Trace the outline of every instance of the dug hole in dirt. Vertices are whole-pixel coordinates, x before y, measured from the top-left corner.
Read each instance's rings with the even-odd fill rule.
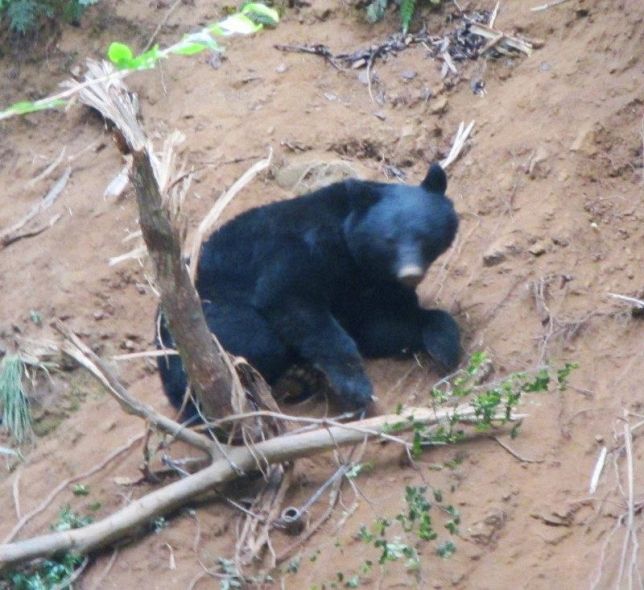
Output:
[[[340,70],[318,55],[278,51],[274,45],[326,44],[335,54],[350,53],[384,40],[399,26],[396,12],[377,25],[365,24],[363,10],[328,0],[285,10],[278,28],[225,40],[226,58],[219,64],[204,56],[169,59],[153,70],[129,76],[127,84],[140,98],[146,129],[157,142],[176,128],[187,136],[180,153],[196,171],[184,208],[192,232],[219,194],[273,147],[274,167],[244,189],[223,214],[226,220],[250,207],[285,198],[348,174],[381,181],[394,172],[419,183],[429,162],[445,157],[461,121],[475,124],[461,157],[448,168],[449,191],[462,221],[455,245],[433,265],[418,291],[423,303],[452,311],[463,329],[465,352],[486,351],[497,377],[550,364],[577,363],[567,390],[526,396],[520,410],[528,415],[516,440],[504,434],[428,450],[411,466],[397,444],[370,444],[361,461],[371,468],[343,487],[331,518],[266,580],[245,581],[250,585],[291,588],[641,588],[638,564],[644,550],[634,542],[641,529],[644,497],[643,390],[644,337],[636,302],[644,296],[643,150],[644,130],[644,6],[638,1],[569,1],[531,10],[539,2],[501,1],[496,29],[541,42],[532,52],[454,62],[455,73],[420,43],[361,68]],[[18,221],[70,166],[72,172],[60,196],[42,219],[57,221],[37,235],[0,247],[0,344],[5,351],[15,340],[43,342],[55,338],[49,322],[59,317],[106,360],[123,353],[152,349],[156,298],[150,285],[150,268],[138,258],[108,264],[139,245],[136,202],[130,189],[117,199],[103,193],[124,164],[101,120],[80,107],[65,112],[49,111],[0,122],[1,230]],[[54,373],[34,393],[37,439],[22,448],[23,461],[2,457],[0,534],[3,538],[63,480],[85,472],[144,430],[140,419],[128,416],[81,368]],[[234,582],[218,559],[231,559],[243,513],[223,499],[245,500],[239,485],[158,521],[133,541],[93,557],[74,588],[204,588]],[[142,49],[169,8],[145,3],[103,0],[86,14],[79,29],[68,28],[36,63],[0,61],[2,105],[46,96],[89,56],[100,57],[115,38]],[[405,486],[426,487],[461,516],[457,534],[450,536],[440,507],[431,512],[440,540],[450,539],[457,549],[449,557],[436,554],[436,543],[412,542],[420,557],[411,569],[403,558],[378,564],[380,554],[358,531],[406,512]],[[99,520],[160,485],[141,480],[140,443],[85,481],[89,495],[75,495],[70,485],[20,531],[21,540],[47,531],[63,505]],[[412,361],[368,361],[380,412],[393,412],[399,404],[423,405],[438,375]],[[152,359],[110,362],[135,397],[171,416]],[[217,7],[199,0],[175,6],[157,40],[163,46],[223,15]],[[297,478],[284,504],[302,504],[336,469],[338,457],[332,453],[298,461]],[[430,34],[442,35],[459,25],[456,2],[436,10],[420,7],[412,31],[425,22]],[[318,398],[291,410],[302,415],[323,416],[327,406]],[[278,553],[295,540],[276,530],[271,537]],[[463,2],[463,11],[492,11],[494,3]],[[314,523],[329,506],[326,495],[310,509]],[[605,447],[604,468],[591,491],[591,478]],[[7,434],[1,434],[0,447],[16,448]],[[190,450],[177,445],[170,453],[185,457]]]

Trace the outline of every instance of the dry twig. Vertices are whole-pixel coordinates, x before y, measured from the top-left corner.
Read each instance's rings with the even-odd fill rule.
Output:
[[[32,236],[40,233],[55,223],[60,216],[56,216],[54,220],[42,225],[38,229],[25,230],[21,229],[39,214],[51,207],[61,194],[67,183],[71,174],[71,169],[69,166],[48,192],[23,218],[11,226],[0,232],[0,247],[3,248],[14,242],[23,238]]]
[[[635,467],[633,443],[633,430],[644,423],[639,422],[632,426],[629,418],[638,416],[625,410],[619,421],[621,426],[621,431],[615,433],[615,439],[621,442],[609,452],[615,472],[616,487],[623,499],[624,512],[618,515],[614,525],[602,544],[600,555],[590,586],[591,590],[601,587],[611,587],[631,590],[642,587],[643,582],[639,567],[639,555],[638,524],[635,519],[635,514],[644,508],[644,502],[636,500],[635,483]],[[604,580],[605,575],[604,566],[612,540],[620,529],[624,530],[619,557],[619,565],[613,581]],[[605,461],[603,449],[594,469],[593,479]],[[620,459],[624,460],[626,471],[626,485],[622,486],[622,476],[620,468]]]
[[[150,49],[155,41],[157,36],[161,30],[167,23],[169,19],[174,12],[182,1],[183,0],[176,0],[170,7],[167,11],[164,17],[158,25],[143,49],[142,52],[143,53]]]
[[[498,444],[514,457],[520,461],[524,463],[542,463],[545,461],[542,459],[529,459],[523,456],[517,452],[508,445],[502,441],[499,437],[495,436],[494,439]]]
[[[548,3],[536,6],[531,8],[531,11],[535,12],[547,10],[548,9],[562,4],[568,1],[569,0],[552,0],[554,1]]]
[[[618,294],[612,293],[608,293],[609,296],[624,302],[631,304],[631,305],[640,309],[644,309],[644,300],[629,296]]]
[[[461,122],[454,138],[454,140],[449,153],[446,158],[441,161],[440,165],[445,169],[451,165],[456,160],[460,154],[476,122],[472,121],[466,127],[463,121]]]

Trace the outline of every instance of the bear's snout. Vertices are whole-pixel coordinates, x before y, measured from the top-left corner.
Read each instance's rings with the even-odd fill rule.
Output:
[[[418,265],[412,264],[407,264],[400,269],[397,274],[398,281],[411,288],[415,288],[420,283],[424,276],[424,269]]]

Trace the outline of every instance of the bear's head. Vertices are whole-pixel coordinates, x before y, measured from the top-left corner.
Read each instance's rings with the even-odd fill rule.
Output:
[[[445,172],[438,164],[433,164],[424,180],[419,186],[400,184],[362,183],[360,187],[362,194],[359,207],[348,216],[344,228],[346,242],[351,254],[360,270],[379,280],[394,280],[413,288],[421,281],[430,265],[451,245],[458,229],[458,219],[451,200],[445,195],[447,184]]]

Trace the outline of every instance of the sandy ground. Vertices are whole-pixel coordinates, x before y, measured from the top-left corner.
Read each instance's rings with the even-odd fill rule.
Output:
[[[436,556],[433,543],[419,543],[421,569],[410,574],[400,562],[362,574],[359,587],[404,588],[641,588],[641,578],[618,582],[627,508],[616,474],[626,492],[627,457],[623,451],[624,411],[633,425],[641,419],[644,351],[641,318],[608,293],[644,296],[642,188],[644,5],[635,0],[589,2],[573,0],[537,13],[521,0],[503,0],[497,27],[545,41],[531,56],[458,64],[462,80],[445,86],[438,63],[420,45],[375,65],[374,104],[360,71],[338,71],[316,56],[277,52],[276,43],[326,43],[335,52],[351,52],[393,32],[397,15],[374,27],[364,23],[354,8],[327,0],[286,12],[278,28],[253,37],[226,40],[226,59],[217,70],[204,57],[169,60],[156,70],[129,77],[128,84],[139,93],[147,127],[156,139],[177,128],[188,137],[180,152],[197,172],[185,207],[192,230],[222,190],[272,147],[276,155],[273,170],[250,185],[225,212],[226,218],[254,205],[293,196],[293,182],[310,163],[342,161],[363,178],[384,179],[385,165],[397,166],[411,183],[422,179],[429,161],[445,156],[459,122],[475,120],[473,136],[464,155],[449,169],[449,191],[463,220],[455,247],[436,263],[418,290],[424,302],[454,311],[464,330],[466,352],[486,350],[498,376],[551,363],[578,362],[569,391],[529,397],[521,408],[529,414],[518,439],[502,438],[517,457],[489,438],[426,452],[414,468],[404,463],[395,445],[376,445],[364,454],[372,469],[357,479],[360,495],[345,485],[339,507],[323,528],[300,548],[297,572],[273,571],[274,588],[341,588],[368,558],[376,562],[378,553],[355,537],[360,527],[404,510],[404,485],[436,488],[462,514],[456,552],[449,560]],[[77,107],[66,113],[42,113],[0,123],[0,229],[15,223],[70,165],[71,179],[49,214],[61,216],[50,230],[0,249],[0,343],[8,347],[17,339],[54,339],[49,321],[60,317],[104,357],[151,348],[156,299],[148,284],[149,269],[134,260],[110,267],[107,261],[136,247],[137,214],[133,194],[104,199],[103,190],[123,165],[101,121]],[[55,374],[51,383],[36,392],[39,438],[24,450],[25,463],[0,471],[0,534],[6,535],[17,520],[13,489],[17,489],[22,514],[34,508],[62,480],[86,471],[144,429],[140,421],[126,415],[91,378],[78,369]],[[221,557],[231,559],[240,513],[217,498],[173,515],[160,529],[92,559],[75,588],[186,588]],[[68,28],[35,63],[0,62],[2,104],[45,95],[88,55],[99,56],[114,38],[142,47],[169,7],[155,4],[102,0],[77,29]],[[155,488],[152,484],[126,485],[139,479],[140,445],[86,481],[91,495],[77,498],[68,488],[20,533],[21,539],[46,531],[63,503],[100,518]],[[380,361],[367,364],[383,412],[422,399],[437,376],[411,362]],[[152,362],[113,363],[132,394],[170,414]],[[167,45],[198,24],[219,19],[219,8],[199,0],[177,6],[158,40]],[[333,472],[334,456],[300,461],[292,503],[304,501]],[[644,446],[634,431],[634,530],[642,528]],[[450,3],[441,11],[419,13],[433,32],[449,31]],[[596,493],[588,494],[590,478],[602,445],[611,451]],[[64,151],[60,165],[45,178],[31,182]],[[297,412],[321,414],[320,402],[309,402]],[[279,550],[293,541],[277,531],[272,539]],[[485,80],[485,96],[472,93],[471,80]],[[193,587],[206,588],[218,583],[206,575]],[[441,514],[435,513],[441,539],[447,538]],[[325,498],[313,510],[314,521],[328,504]],[[467,1],[464,8],[489,9],[493,6]],[[540,285],[545,295],[539,304],[533,294]],[[644,556],[642,549],[627,558],[628,563]]]

